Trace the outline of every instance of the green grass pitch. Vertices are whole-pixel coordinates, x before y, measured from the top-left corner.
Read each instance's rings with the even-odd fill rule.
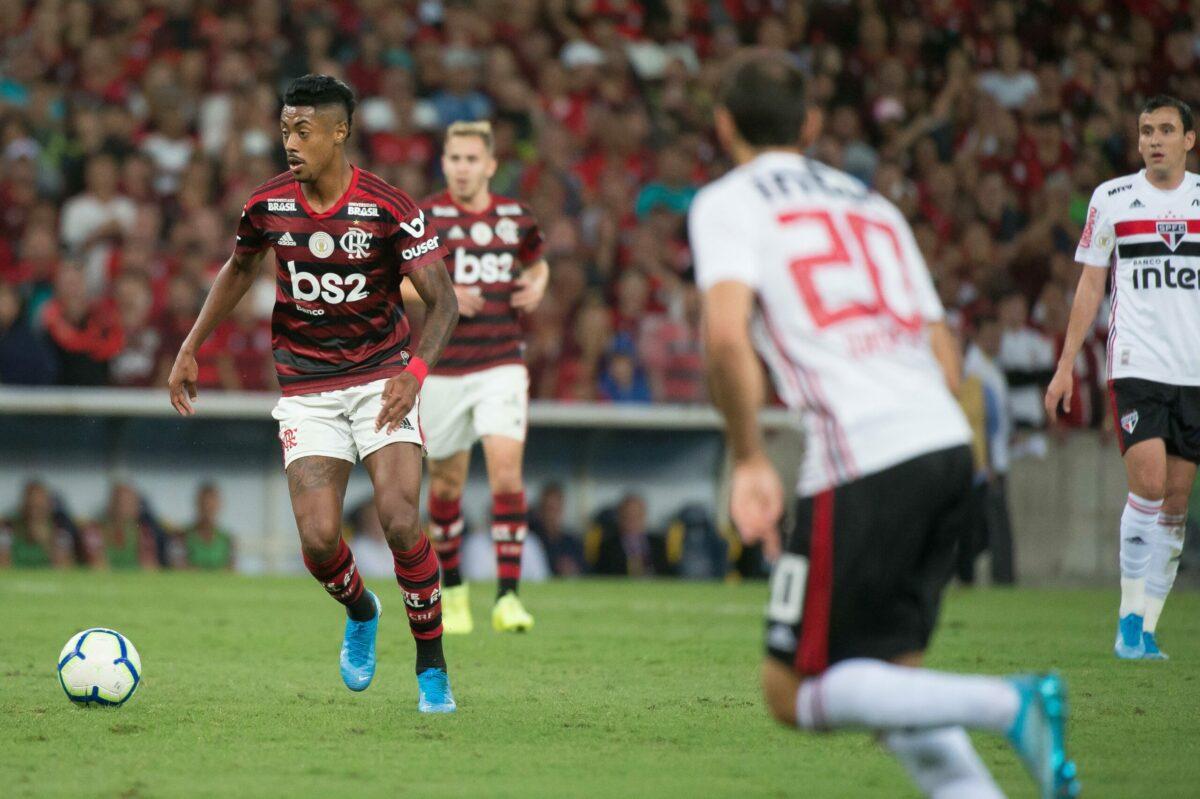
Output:
[[[428,719],[417,714],[412,644],[396,586],[372,581],[384,603],[377,679],[368,691],[355,695],[343,688],[336,669],[343,614],[310,579],[189,574],[143,575],[45,574],[0,572],[0,719],[0,794],[6,797],[377,796],[498,797],[916,797],[902,770],[864,734],[802,736],[769,723],[758,697],[757,679],[765,586],[640,582],[574,582],[526,586],[522,594],[538,622],[532,634],[500,637],[489,629],[490,584],[473,587],[476,633],[447,639],[446,649],[459,713]],[[952,591],[929,660],[937,668],[999,673],[1053,666],[1069,677],[1072,708],[1070,739],[1088,797],[1200,796],[1200,595],[1181,592],[1169,602],[1162,632],[1170,663],[1120,663],[1111,656],[1115,591]],[[59,649],[77,629],[101,625],[115,627],[133,640],[143,657],[144,683],[129,704],[117,710],[79,710],[64,698],[53,669]],[[1032,797],[1030,783],[1001,739],[981,734],[977,745],[1007,794]]]

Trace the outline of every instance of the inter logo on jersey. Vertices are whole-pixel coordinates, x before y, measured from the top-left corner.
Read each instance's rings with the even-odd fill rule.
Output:
[[[1170,249],[1174,251],[1187,233],[1187,225],[1186,221],[1157,221],[1157,233],[1167,244]]]

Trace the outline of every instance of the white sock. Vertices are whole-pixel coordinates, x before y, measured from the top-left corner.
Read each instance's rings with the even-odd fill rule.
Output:
[[[1152,540],[1151,553],[1145,584],[1145,608],[1143,630],[1154,633],[1166,599],[1174,584],[1183,547],[1186,524],[1186,514],[1175,515],[1160,513],[1157,522],[1156,536]]]
[[[1144,597],[1142,591],[1150,564],[1153,542],[1157,536],[1158,518],[1163,500],[1149,500],[1129,492],[1120,523],[1120,559],[1122,594],[1119,616],[1123,617],[1131,613],[1139,615],[1144,615]]]
[[[897,730],[885,734],[881,740],[897,758],[923,793],[932,799],[1003,799],[1003,795],[974,749],[966,732],[961,726],[920,730]]]
[[[818,677],[807,679],[800,686],[796,699],[797,725],[805,729],[870,729],[874,730],[921,729],[956,726],[1005,732],[1011,727],[1019,706],[1017,689],[1002,678],[954,674],[901,666],[874,659],[853,659],[837,663]]]

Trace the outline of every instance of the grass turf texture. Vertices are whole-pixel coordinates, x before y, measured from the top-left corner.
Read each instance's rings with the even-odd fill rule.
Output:
[[[801,736],[768,722],[756,686],[765,585],[598,582],[527,585],[521,593],[538,621],[532,634],[501,636],[490,631],[491,585],[473,586],[476,633],[447,639],[446,650],[459,712],[446,718],[417,714],[412,645],[397,587],[371,580],[383,600],[378,673],[370,690],[356,695],[342,687],[336,664],[344,615],[310,579],[191,574],[133,575],[0,572],[0,686],[0,793],[7,797],[341,796],[739,796],[916,797],[902,770],[865,734]],[[1200,737],[1196,698],[1200,683],[1200,595],[1181,592],[1170,600],[1162,627],[1169,663],[1118,663],[1111,654],[1116,598],[1114,591],[980,591],[950,593],[929,664],[944,669],[998,673],[1054,666],[1069,677],[1072,706],[1070,737],[1088,797],[1195,796],[1200,782],[1200,759],[1187,755]],[[53,672],[56,653],[75,631],[93,625],[110,626],[129,636],[142,654],[145,680],[128,706],[114,710],[76,708],[67,701]],[[982,735],[975,740],[1004,791],[1013,797],[1032,796],[1030,782],[999,737]]]

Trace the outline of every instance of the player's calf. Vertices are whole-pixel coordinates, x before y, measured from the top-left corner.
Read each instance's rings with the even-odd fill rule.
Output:
[[[345,541],[338,536],[333,546],[319,549],[302,545],[303,561],[310,572],[333,598],[346,607],[348,616],[355,621],[362,622],[371,620],[376,614],[376,605],[364,588],[364,584],[356,567],[353,556]]]
[[[411,631],[417,646],[416,670],[418,674],[433,667],[445,670],[446,666],[442,647],[441,589],[437,559],[427,539],[419,535],[416,545],[409,549],[393,549],[394,570],[403,595]]]
[[[462,537],[464,530],[464,523],[461,511],[461,497],[457,496],[450,498],[439,496],[431,491],[428,502],[430,518],[429,534],[441,566],[444,588],[449,589],[463,585],[460,569]]]

